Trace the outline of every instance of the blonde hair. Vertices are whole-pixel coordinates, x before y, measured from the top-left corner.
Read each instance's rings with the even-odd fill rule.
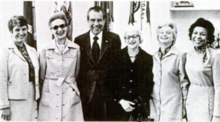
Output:
[[[164,27],[167,26],[171,28],[172,30],[172,32],[174,40],[173,44],[175,44],[177,36],[177,29],[176,25],[172,22],[168,22],[164,23],[158,26],[157,31],[157,38],[159,42],[159,30]]]

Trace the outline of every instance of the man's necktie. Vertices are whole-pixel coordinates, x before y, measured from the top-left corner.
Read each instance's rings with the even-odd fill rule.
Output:
[[[100,50],[99,46],[97,42],[98,38],[96,35],[93,39],[94,39],[93,46],[92,47],[92,51],[93,57],[96,63],[98,62]]]

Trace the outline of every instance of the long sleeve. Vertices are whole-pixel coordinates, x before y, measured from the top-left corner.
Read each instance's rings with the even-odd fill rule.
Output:
[[[5,107],[10,107],[9,101],[8,98],[8,85],[7,85],[9,77],[8,62],[8,52],[6,48],[2,48],[0,51],[0,109],[7,108]]]
[[[188,85],[189,83],[185,69],[186,57],[186,53],[185,53],[181,55],[180,58],[179,73],[180,80],[181,84],[182,93],[183,97],[183,99],[187,99],[188,89]]]
[[[43,49],[40,53],[39,56],[40,70],[40,78],[39,76],[40,80],[40,82],[42,85],[45,78],[47,65],[46,64],[46,58],[47,60],[46,55],[46,50]]]
[[[112,78],[113,84],[112,86],[113,92],[114,101],[117,102],[119,101],[118,97],[118,93],[119,85],[118,87],[120,80],[119,82],[120,74],[122,72],[118,72],[120,71],[120,62],[119,64],[120,60],[120,56],[121,46],[121,41],[119,36],[117,35],[114,43],[115,43],[114,49],[113,66],[112,65],[113,69],[112,74],[113,74]]]
[[[213,107],[214,109],[213,116],[220,116],[220,68],[219,70],[220,66],[220,54],[217,54],[214,60],[212,68],[214,85],[215,92],[214,101],[214,107]]]
[[[75,68],[76,72],[75,70],[76,74],[76,78],[78,78],[80,67],[80,48],[77,52],[76,66],[76,70]]]

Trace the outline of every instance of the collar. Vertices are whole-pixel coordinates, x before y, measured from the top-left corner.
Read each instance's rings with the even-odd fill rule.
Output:
[[[6,44],[8,48],[13,48],[13,49],[18,47],[19,46],[15,44],[13,40],[9,40]],[[23,42],[24,45],[22,46],[25,47],[27,49],[28,48],[29,49],[29,45],[27,44],[25,43],[27,42]],[[30,48],[31,51],[33,49],[31,48]]]
[[[163,57],[164,58],[170,55],[179,55],[179,51],[174,47],[176,46],[172,46],[170,49]],[[159,55],[159,50],[152,56],[155,58],[159,58],[160,60]]]
[[[103,31],[102,31],[97,35],[94,35],[90,30],[89,34],[90,36],[90,40],[91,50],[92,48],[92,47],[94,40],[93,38],[96,36],[98,37],[98,38],[97,42],[101,50],[102,39],[103,35]]]
[[[205,53],[207,46],[204,46],[200,47],[194,47],[195,51],[198,53]]]
[[[8,49],[11,49],[20,54],[20,52],[13,40],[12,39],[8,41],[5,45]],[[30,53],[30,51],[35,52],[36,52],[36,50],[27,44],[26,43],[25,41],[24,44],[24,45],[28,53]],[[21,54],[20,56],[22,57]],[[24,58],[23,59],[24,61]]]
[[[15,43],[15,44],[19,51],[24,50],[26,50],[26,47],[24,43],[22,44],[24,45],[20,46]]]
[[[173,45],[165,55],[166,56],[167,54],[167,56],[172,54],[177,55],[179,55],[179,52]]]
[[[140,50],[139,46],[136,51],[135,49],[135,51],[133,55],[129,53],[129,49],[127,47],[128,54],[130,58],[136,58],[136,57],[138,54]]]
[[[24,48],[25,46],[24,41],[22,46],[21,46],[14,42],[14,43],[17,47],[18,48]]]
[[[56,43],[57,47],[66,47],[68,42],[67,41],[66,39],[64,45],[61,45],[58,43],[59,42],[55,40],[55,45]]]

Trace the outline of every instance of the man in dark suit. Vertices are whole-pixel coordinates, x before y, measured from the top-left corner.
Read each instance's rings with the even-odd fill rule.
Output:
[[[113,120],[113,115],[117,112],[112,109],[115,103],[114,102],[117,80],[118,57],[121,45],[120,39],[118,35],[111,32],[103,31],[104,26],[106,17],[104,12],[100,7],[96,6],[89,9],[87,15],[87,20],[90,26],[90,31],[75,38],[75,42],[80,46],[81,52],[80,70],[79,77],[77,81],[81,96],[83,107],[84,117],[86,121],[98,121]]]

